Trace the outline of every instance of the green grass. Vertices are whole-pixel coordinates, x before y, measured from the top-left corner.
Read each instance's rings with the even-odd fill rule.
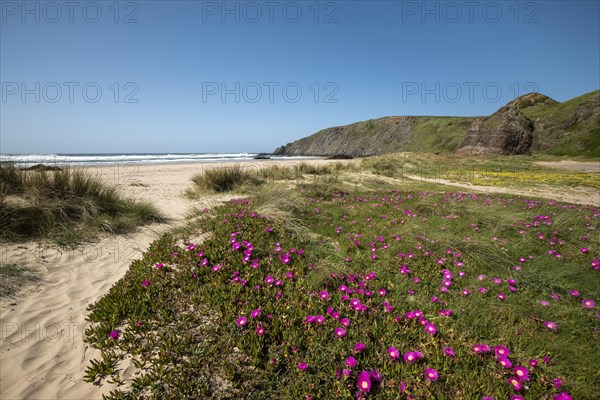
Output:
[[[101,232],[121,233],[130,231],[140,225],[162,220],[161,215],[153,205],[125,198],[117,192],[116,188],[108,185],[83,171],[67,169],[52,171],[22,171],[12,164],[2,163],[0,169],[0,239],[6,241],[19,241],[31,239],[48,238],[61,245],[73,245],[81,241],[89,239]]]
[[[443,187],[392,178],[399,173],[365,174],[370,190],[355,180],[359,166],[341,172],[256,187],[249,198],[235,199],[195,216],[185,236],[166,234],[156,241],[102,299],[90,306],[85,342],[102,350],[102,359],[94,360],[85,373],[89,382],[123,382],[124,361],[132,356],[138,373],[107,398],[150,398],[289,399],[352,399],[357,397],[356,378],[361,371],[377,370],[382,378],[364,398],[380,399],[413,398],[457,399],[508,398],[515,393],[506,382],[512,371],[500,367],[492,354],[474,354],[471,347],[477,343],[510,347],[513,365],[528,365],[532,358],[540,365],[529,368],[531,377],[520,394],[530,399],[549,399],[564,389],[577,399],[594,399],[600,389],[597,361],[600,357],[598,308],[588,310],[581,305],[582,297],[600,301],[600,280],[589,264],[600,257],[599,209],[515,196],[444,192]],[[402,353],[420,351],[424,358],[415,364],[391,360],[386,350],[393,345]],[[405,313],[418,309],[438,330],[430,336],[417,321],[405,318]],[[342,339],[333,333],[342,323],[328,314],[329,306],[350,322]],[[446,293],[441,292],[444,268],[455,275]],[[440,379],[431,383],[424,378],[425,367],[438,370]],[[355,311],[348,301],[357,298],[368,310]],[[190,244],[185,238],[194,233],[203,235],[203,242]],[[324,315],[323,324],[304,322],[308,316]],[[354,356],[358,364],[352,369],[344,364],[348,356]],[[391,163],[387,160],[366,161],[362,167]],[[452,346],[457,357],[444,356],[443,347]],[[553,378],[561,378],[564,386],[559,390],[552,388]],[[558,331],[547,330],[544,320],[557,323]],[[353,350],[356,342],[366,343],[366,349],[360,353]],[[242,316],[249,320],[241,329],[235,322]],[[453,316],[441,316],[441,309],[453,309]],[[309,365],[304,372],[296,368],[301,361]],[[120,333],[117,340],[108,337],[114,329]],[[342,285],[353,291],[344,299]],[[257,319],[250,316],[254,309],[262,310]],[[401,382],[406,384],[406,393],[400,394]],[[326,300],[320,298],[321,291],[329,292]],[[568,294],[576,288],[579,298]],[[399,272],[404,264],[410,273]],[[508,279],[516,280],[511,291]],[[547,253],[555,249],[562,257]],[[281,280],[281,285],[264,279]],[[262,326],[265,335],[255,333]],[[393,309],[386,312],[386,301]],[[348,368],[348,376],[339,373]]]
[[[218,166],[192,177],[193,186],[187,189],[185,193],[188,198],[197,198],[208,193],[238,192],[245,193],[253,192],[258,187],[264,184],[269,183],[302,179],[306,176],[315,176],[330,175],[346,169],[345,163],[314,164],[305,162],[301,162],[290,165],[277,165],[259,166],[238,164]]]

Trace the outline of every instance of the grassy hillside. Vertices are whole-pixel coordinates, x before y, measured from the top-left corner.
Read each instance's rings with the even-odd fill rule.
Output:
[[[303,155],[322,156],[338,154],[357,156],[366,156],[405,151],[439,153],[454,153],[459,149],[476,117],[433,117],[389,116],[326,129],[277,149],[275,153],[285,155]],[[530,149],[531,153],[571,156],[600,157],[600,91],[595,91],[562,103],[557,102],[544,95],[535,93],[522,96],[507,105],[517,108],[534,123],[533,142]],[[504,134],[503,128],[491,134]],[[510,129],[511,125],[509,120],[505,125]]]
[[[572,99],[564,102],[548,105],[536,105],[520,110],[535,123],[536,127],[534,134],[534,150],[547,154],[558,155],[600,157],[600,90],[598,90]]]

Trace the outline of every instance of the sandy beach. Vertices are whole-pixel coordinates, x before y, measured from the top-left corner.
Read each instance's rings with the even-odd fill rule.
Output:
[[[168,219],[167,223],[145,226],[130,234],[107,236],[95,243],[87,244],[75,250],[61,250],[36,242],[2,246],[1,263],[13,262],[31,267],[39,277],[40,281],[24,288],[12,298],[0,299],[1,318],[0,373],[0,399],[98,399],[110,391],[111,387],[91,385],[83,381],[84,372],[90,360],[99,356],[99,352],[83,343],[84,332],[88,324],[85,319],[88,305],[94,302],[107,292],[111,286],[125,274],[130,263],[162,232],[182,223],[189,208],[195,206],[210,206],[211,202],[204,200],[191,201],[182,196],[192,176],[208,168],[214,168],[215,164],[164,164],[160,165],[118,165],[107,167],[89,168],[90,173],[99,175],[108,183],[116,185],[124,194],[134,198],[149,201],[156,205]],[[282,165],[300,161],[265,161],[241,163],[246,168],[260,168],[275,163]],[[477,189],[492,192],[507,192],[501,188],[462,186],[469,190]],[[597,204],[599,199],[590,192],[582,203]],[[550,191],[530,193],[542,197],[551,198],[557,194]],[[583,198],[580,192],[562,199],[576,202],[578,198]],[[324,163],[333,161],[315,160],[310,163]]]

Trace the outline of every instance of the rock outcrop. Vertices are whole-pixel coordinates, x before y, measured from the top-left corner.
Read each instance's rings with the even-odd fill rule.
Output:
[[[476,120],[468,131],[465,139],[456,152],[460,154],[489,154],[506,155],[527,154],[529,151],[533,142],[534,123],[518,110],[517,106],[509,104],[503,107],[489,117]]]

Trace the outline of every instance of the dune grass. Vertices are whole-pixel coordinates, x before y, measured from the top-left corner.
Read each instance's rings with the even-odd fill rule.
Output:
[[[197,198],[211,192],[219,193],[237,191],[244,193],[253,191],[258,187],[264,184],[269,183],[302,179],[305,175],[318,176],[334,174],[346,168],[344,163],[314,164],[303,162],[279,165],[275,164],[266,166],[250,164],[238,164],[218,166],[207,170],[192,177],[193,186],[187,189],[185,193],[188,198]]]
[[[600,238],[597,234],[600,209],[515,196],[445,192],[438,186],[381,179],[369,191],[348,180],[353,170],[346,175],[323,175],[314,179],[257,186],[251,194],[202,212],[192,229],[204,234],[203,242],[191,243],[172,233],[158,239],[100,301],[90,306],[85,342],[102,350],[102,358],[92,361],[85,373],[89,382],[127,383],[114,389],[107,398],[324,399],[387,399],[420,398],[451,399],[512,398],[551,399],[568,393],[575,399],[594,399],[600,389],[597,362],[600,357],[598,302],[600,298]],[[130,362],[139,372],[126,382],[121,372]],[[518,380],[518,370],[529,375]]]
[[[6,241],[20,241],[29,239],[48,238],[61,245],[72,245],[91,238],[101,231],[119,233],[130,231],[137,226],[163,219],[154,205],[125,198],[113,187],[107,185],[98,178],[91,176],[84,171],[67,169],[51,171],[24,171],[9,163],[1,163],[0,169],[0,239]]]

